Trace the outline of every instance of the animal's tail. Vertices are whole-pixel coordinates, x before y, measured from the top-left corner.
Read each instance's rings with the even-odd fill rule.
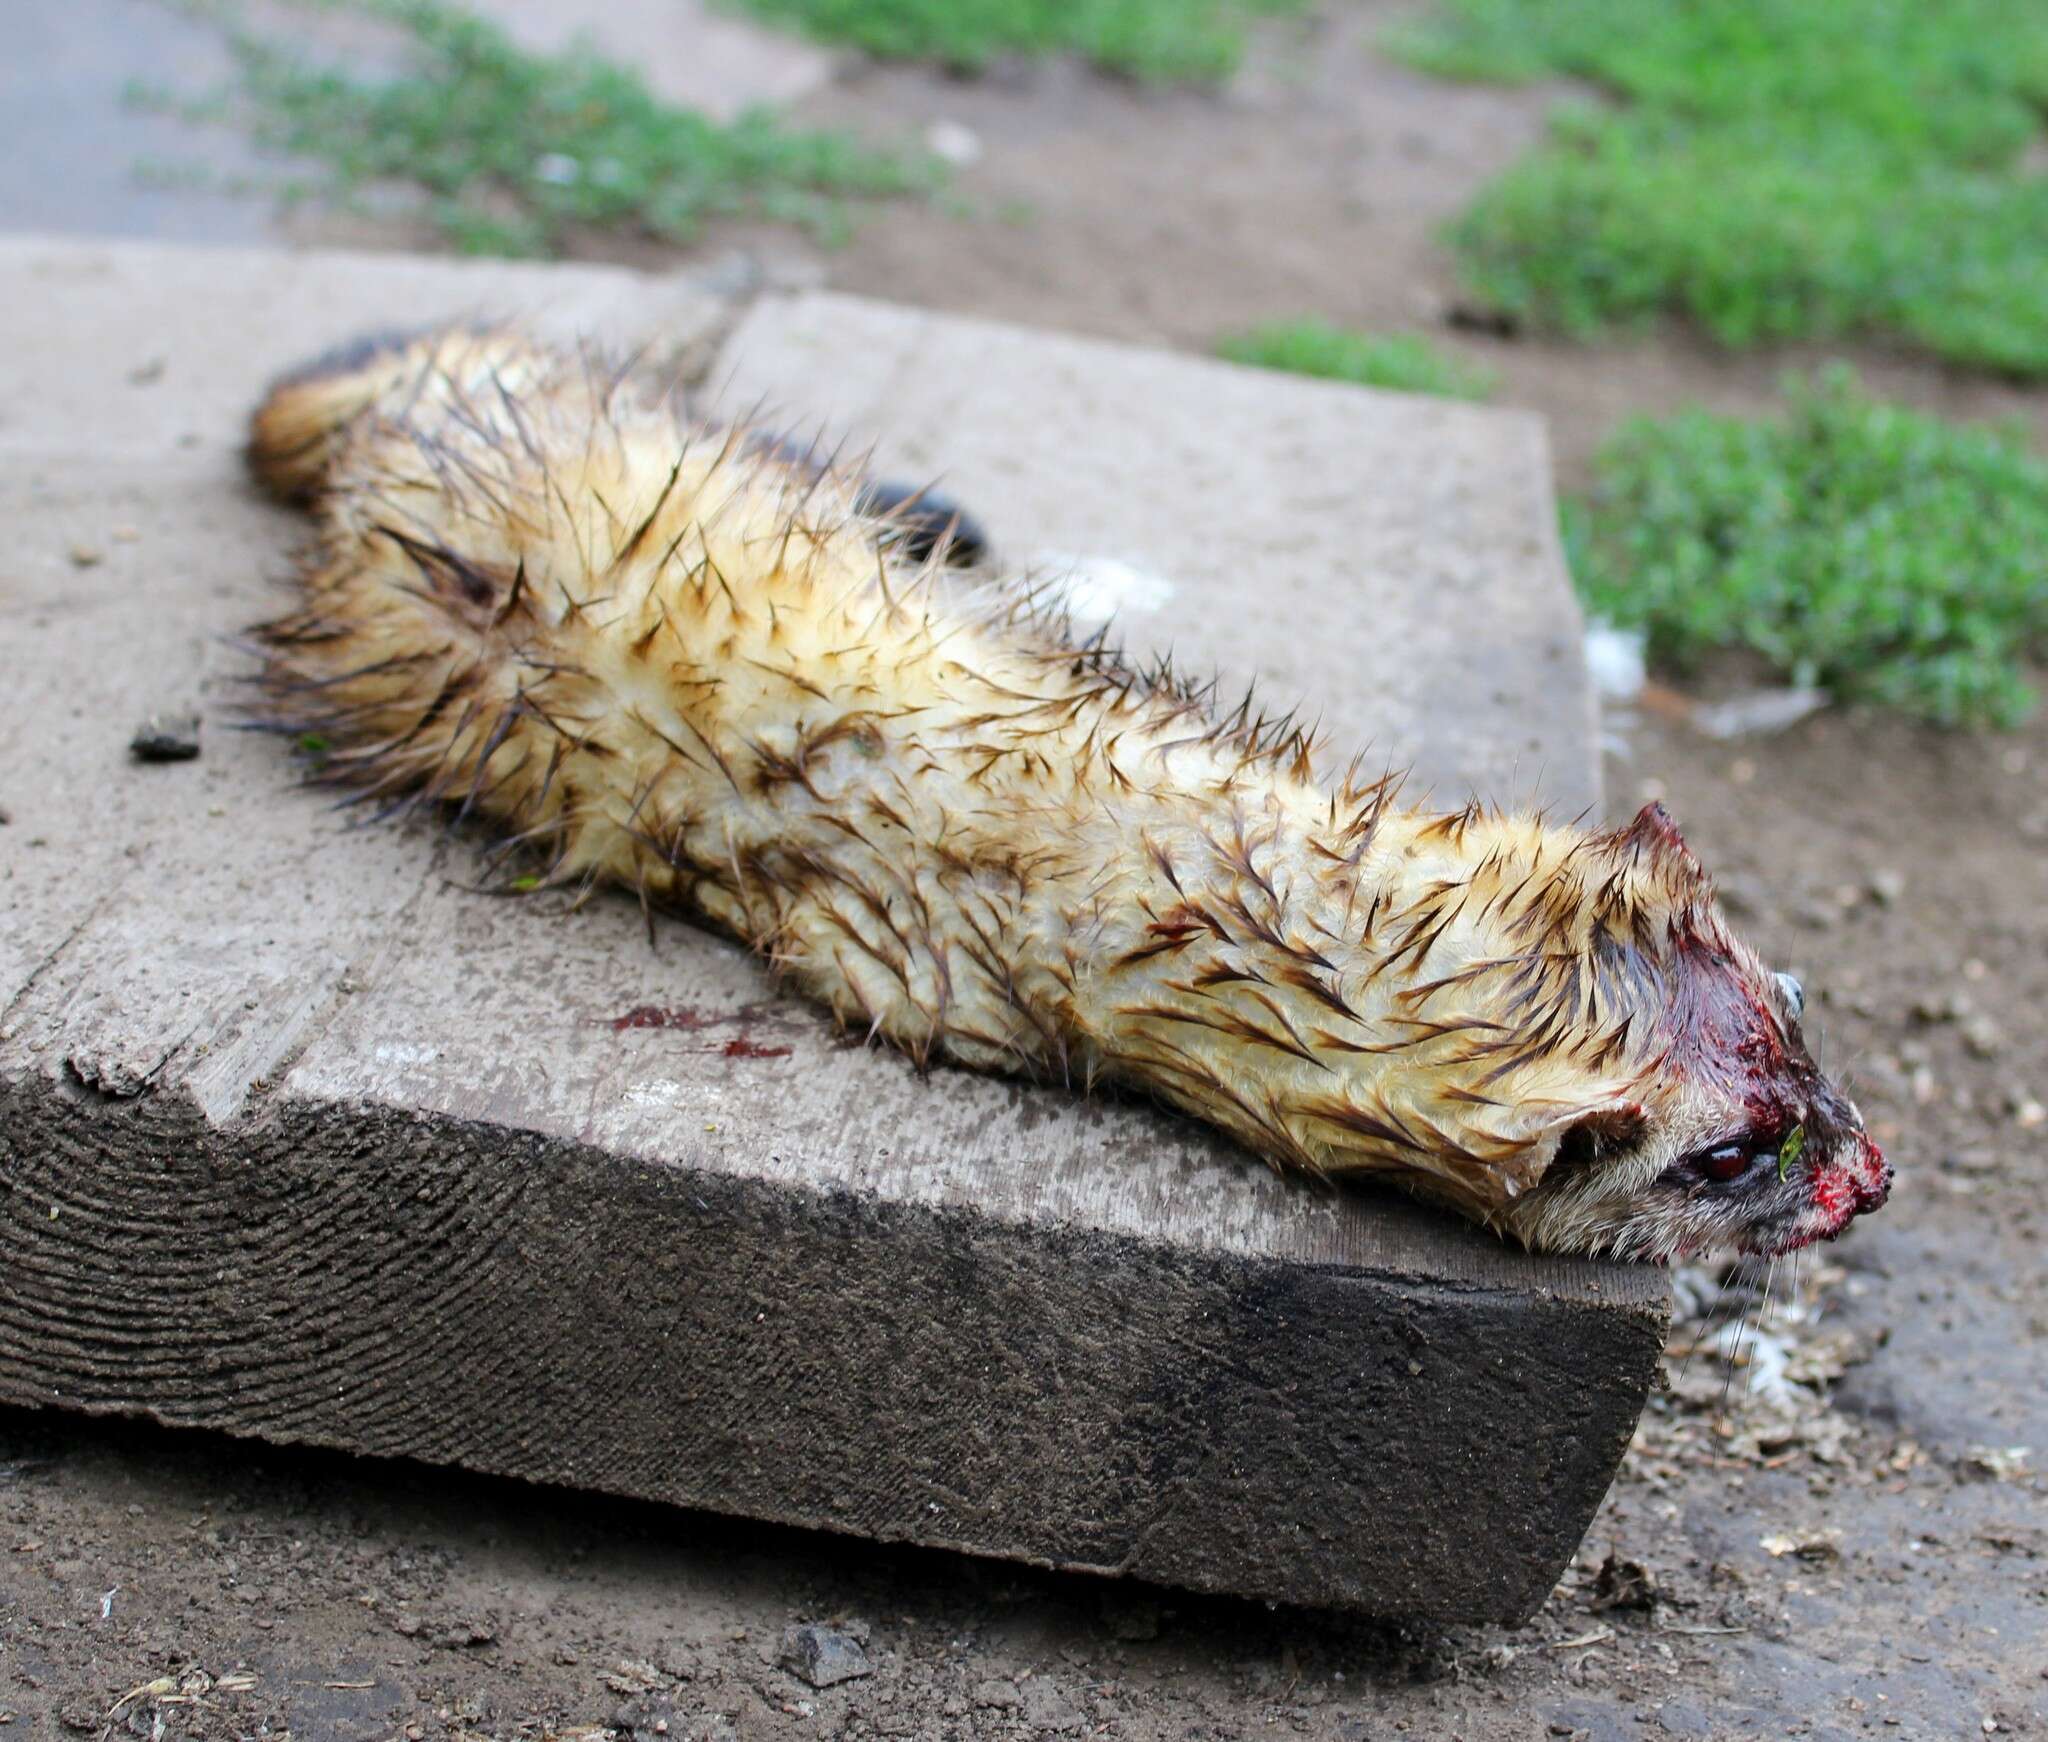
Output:
[[[367,417],[402,415],[423,397],[456,399],[482,391],[516,391],[529,387],[540,356],[531,343],[506,330],[470,326],[409,332],[389,331],[368,334],[324,354],[276,380],[252,416],[247,453],[252,471],[265,486],[287,500],[306,501],[321,493],[349,445],[351,434]]]
[[[425,427],[434,421],[415,414],[448,409],[471,427],[498,426],[508,438],[524,435],[516,402],[575,365],[510,328],[468,326],[368,334],[328,352],[276,380],[252,416],[247,458],[258,480],[280,497],[305,504],[329,488],[357,433],[371,424],[413,419]],[[970,567],[988,560],[990,539],[979,522],[956,502],[926,486],[869,478],[861,480],[857,508],[880,526],[899,533],[906,556],[918,563],[938,554],[945,563]],[[762,433],[749,439],[749,450],[813,478],[833,468],[834,458],[790,437]],[[610,370],[587,351],[580,358],[586,386],[601,399],[626,377],[603,378]]]

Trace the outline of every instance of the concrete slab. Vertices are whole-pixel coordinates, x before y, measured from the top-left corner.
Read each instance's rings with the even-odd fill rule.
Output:
[[[524,299],[623,339],[699,340],[720,312],[690,287],[622,274],[27,243],[0,247],[0,289],[17,341],[0,364],[0,612],[11,678],[0,698],[0,1400],[130,1413],[1204,1588],[1436,1620],[1519,1619],[1544,1598],[1612,1476],[1659,1356],[1665,1297],[1654,1272],[1533,1259],[1396,1198],[1295,1188],[1204,1132],[1146,1109],[942,1070],[923,1082],[897,1057],[843,1046],[809,1007],[770,997],[745,954],[677,924],[649,945],[630,902],[595,902],[579,916],[470,894],[468,848],[416,832],[354,829],[291,782],[276,745],[229,730],[225,636],[266,607],[295,525],[250,492],[236,464],[242,414],[261,379],[352,329]],[[1459,660],[1493,660],[1519,588],[1555,588],[1537,441],[1522,423],[1052,340],[879,309],[804,297],[751,321],[720,367],[738,381],[806,386],[805,403],[886,409],[905,458],[957,428],[963,483],[1008,543],[1045,535],[1172,579],[1181,622],[1233,624],[1238,651],[1264,655],[1263,625],[1328,612],[1291,668],[1351,735],[1371,727],[1374,697],[1345,681],[1381,613],[1354,583],[1356,551],[1394,552],[1374,518],[1427,529],[1345,459],[1436,444],[1446,473],[1527,513],[1469,505],[1435,523],[1500,541],[1428,561],[1473,588]],[[194,705],[207,717],[199,761],[144,768],[124,748],[144,714]],[[1101,464],[1150,445],[1172,464],[1117,470],[1104,507],[1046,443]],[[1261,444],[1292,428],[1320,483],[1295,480]],[[1224,541],[1203,493],[1253,476]],[[1395,474],[1412,491],[1436,475],[1418,461]]]

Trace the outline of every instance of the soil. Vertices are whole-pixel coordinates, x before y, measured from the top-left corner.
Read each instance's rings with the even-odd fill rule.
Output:
[[[1719,743],[1689,725],[1687,698],[1656,688],[1616,727],[1609,807],[1668,802],[1751,937],[1808,984],[1814,1029],[1901,1171],[1890,1208],[1773,1283],[1772,1305],[1683,1272],[1670,1390],[1654,1399],[1621,1476],[1550,1604],[1525,1629],[1432,1635],[872,1545],[429,1470],[256,1447],[139,1425],[0,1412],[0,1734],[234,1738],[979,1736],[1564,1738],[2048,1734],[2048,1272],[2041,1263],[2048,1090],[2048,719],[2003,736],[1948,735],[1872,714],[1826,712],[1777,737]],[[1267,31],[1251,70],[1223,95],[1145,92],[1064,67],[958,82],[920,71],[854,69],[806,107],[810,118],[970,128],[984,153],[957,186],[978,217],[909,204],[876,217],[838,254],[739,226],[706,240],[858,292],[1146,341],[1204,348],[1220,330],[1299,310],[1366,325],[1438,326],[1458,293],[1432,233],[1480,181],[1532,142],[1555,92],[1443,87],[1388,65],[1370,47],[1386,9],[1357,4],[1341,20]],[[1787,356],[1728,358],[1669,332],[1598,350],[1446,331],[1447,345],[1501,371],[1502,399],[1546,414],[1567,483],[1618,415],[1688,400],[1762,409]],[[1857,359],[1885,389],[1952,411],[2044,414],[2043,395],[1867,352]]]

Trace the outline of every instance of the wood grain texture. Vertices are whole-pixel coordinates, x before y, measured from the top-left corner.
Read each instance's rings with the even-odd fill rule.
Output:
[[[1535,1260],[1394,1198],[1304,1191],[1152,1109],[907,1064],[842,1043],[811,1009],[775,998],[742,952],[666,922],[652,951],[630,902],[598,901],[578,915],[471,893],[471,848],[422,830],[360,830],[294,785],[279,746],[229,729],[227,635],[263,610],[295,530],[239,479],[239,420],[258,381],[347,331],[476,305],[474,270],[438,264],[17,244],[0,251],[0,295],[24,329],[0,371],[0,508],[16,535],[0,562],[0,620],[11,676],[0,703],[0,1203],[0,1398],[156,1417],[1195,1586],[1435,1619],[1516,1619],[1539,1604],[1604,1492],[1656,1365],[1664,1308],[1661,1277],[1625,1268]],[[1175,494],[1227,465],[1231,428],[1192,431],[1183,412],[1214,394],[1212,366],[1141,356],[1124,388],[1049,431],[1033,413],[1029,340],[824,298],[758,315],[721,367],[756,391],[774,378],[905,382],[870,400],[912,458],[957,431],[966,485],[1005,545],[1038,536],[1173,576],[1180,611],[1259,663],[1294,609],[1328,611],[1299,672],[1340,732],[1371,732],[1375,698],[1345,677],[1386,618],[1340,610],[1374,483],[1333,456],[1410,443],[1500,501],[1460,522],[1473,547],[1444,562],[1497,590],[1458,657],[1517,661],[1509,641],[1554,592],[1539,454],[1526,426],[1411,404],[1254,376],[1270,426],[1315,432],[1294,457],[1350,508],[1342,535],[1306,511],[1311,491],[1245,500],[1295,555],[1249,599],[1240,557],[1171,533]],[[717,318],[679,287],[605,273],[579,291],[615,338]],[[1044,444],[1093,454],[1171,423],[1157,474],[1120,473],[1106,508],[1078,481],[1004,487],[1002,453],[1023,477],[1056,475]],[[124,749],[145,713],[198,705],[206,720],[200,761],[143,768]],[[1013,354],[984,395],[919,385],[932,362],[991,350]],[[1528,718],[1588,790],[1591,740],[1531,701]],[[1046,353],[1048,392],[1079,368],[1065,340]],[[1463,669],[1437,667],[1412,693],[1443,693]],[[548,280],[520,276],[498,293],[543,297]],[[121,394],[163,395],[124,418]]]

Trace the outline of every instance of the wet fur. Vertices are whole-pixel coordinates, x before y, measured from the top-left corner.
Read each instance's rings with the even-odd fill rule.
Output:
[[[542,860],[549,885],[617,884],[750,944],[783,980],[914,1057],[1069,1082],[1129,1084],[1221,1128],[1276,1165],[1310,1174],[1376,1174],[1542,1249],[1659,1259],[1724,1245],[1772,1253],[1832,1234],[1883,1197],[1883,1166],[1852,1109],[1813,1068],[1779,983],[1726,928],[1698,867],[1660,810],[1617,832],[1588,832],[1474,806],[1447,814],[1403,806],[1395,778],[1325,770],[1304,732],[1072,635],[1057,610],[1020,583],[952,575],[927,526],[896,516],[857,472],[789,453],[767,432],[708,428],[589,354],[554,353],[510,331],[456,331],[363,344],[283,381],[255,415],[251,462],[273,489],[317,508],[298,608],[261,628],[260,713],[281,730],[328,740],[322,774],[376,799],[458,806]],[[1778,1143],[1794,1122],[1807,1133],[1798,1164],[1732,1189],[1695,1176],[1695,1158],[1718,1142]]]

